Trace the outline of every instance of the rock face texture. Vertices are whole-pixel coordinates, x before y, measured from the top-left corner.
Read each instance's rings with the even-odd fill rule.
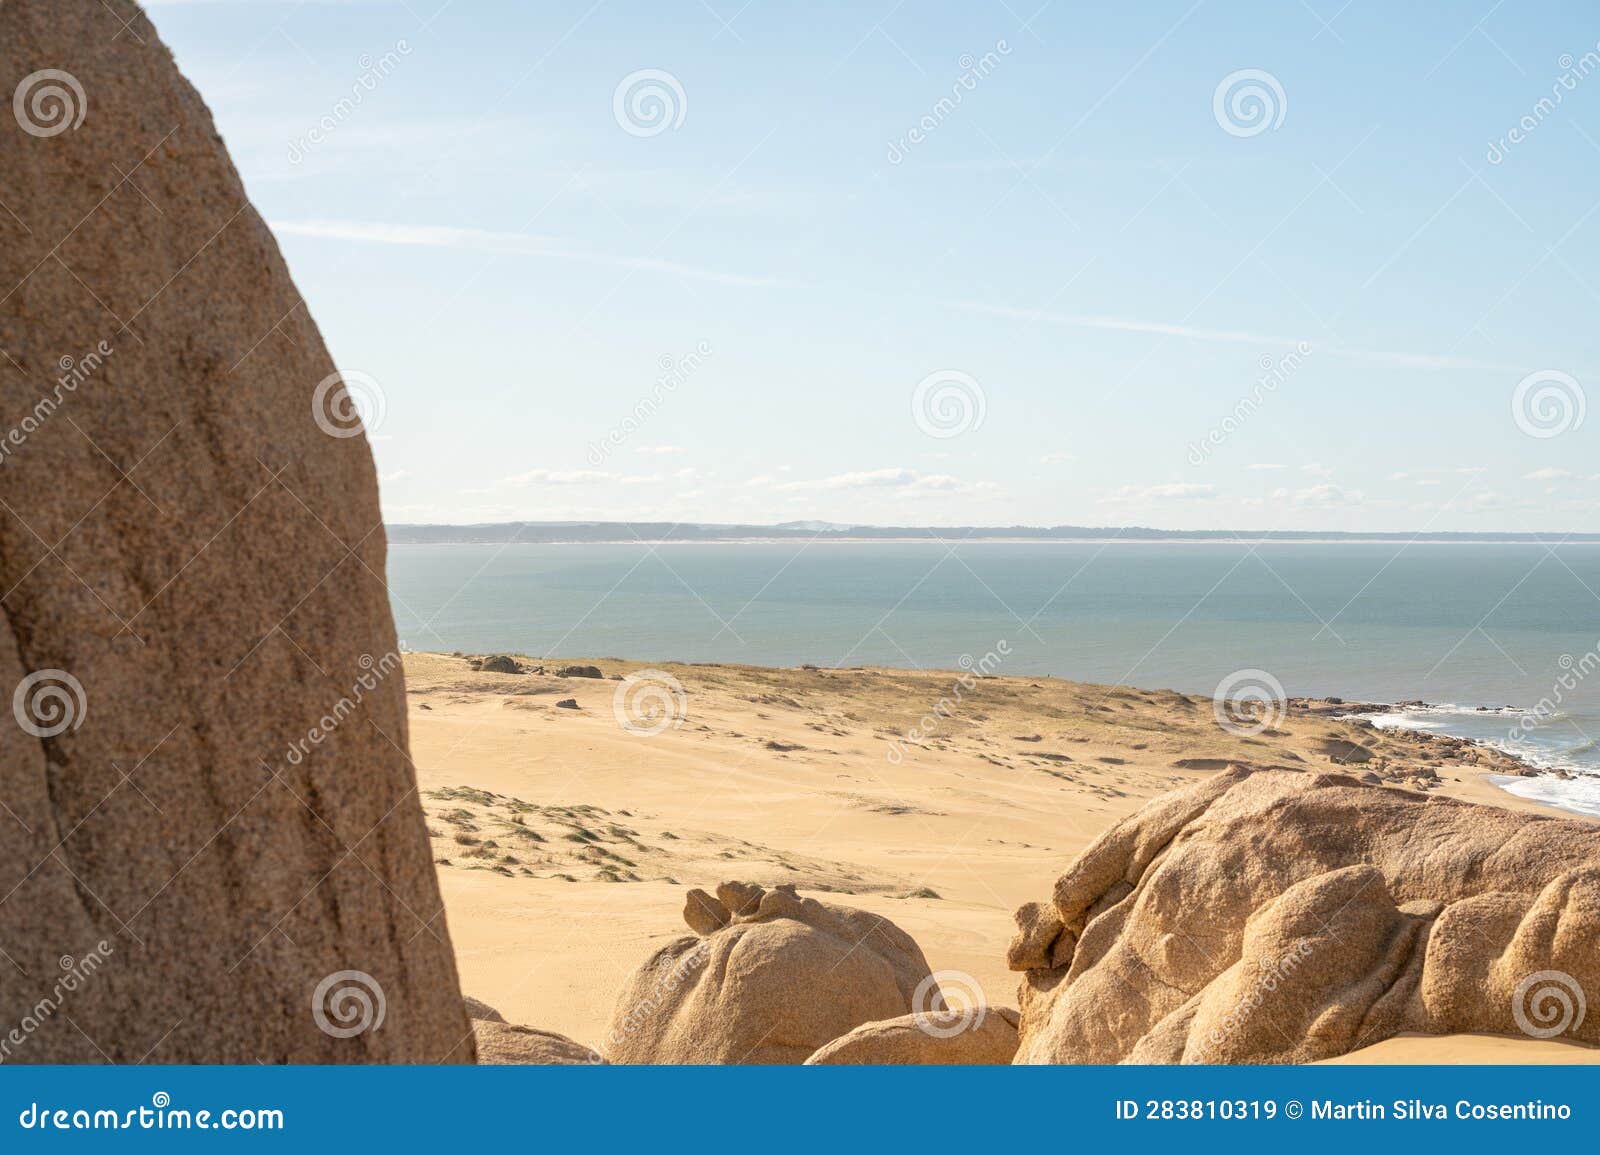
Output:
[[[792,885],[769,889],[730,881],[719,886],[715,897],[697,889],[689,892],[684,919],[698,934],[670,941],[623,984],[604,1045],[610,1060],[619,1063],[770,1064],[803,1062],[819,1048],[865,1022],[899,1017],[915,1010],[942,1011],[945,1006],[921,951],[910,937],[886,919],[866,912],[798,896]]]
[[[605,1064],[605,1059],[593,1050],[559,1034],[535,1028],[491,1020],[475,1021],[473,1025],[479,1065],[584,1065]]]
[[[807,1065],[1000,1065],[1012,1063],[1018,1046],[1018,1012],[1007,1007],[974,1009],[923,1015],[908,1015],[887,1021],[866,1023],[819,1049],[805,1061]]]
[[[1585,822],[1538,817],[1368,785],[1346,776],[1235,770],[1156,800],[1097,839],[1057,882],[1051,901],[1024,906],[1008,961],[1023,977],[1019,1063],[1301,1063],[1338,1055],[1400,1033],[1484,1032],[1600,1042],[1600,1017],[1584,1015],[1584,992],[1600,992],[1600,829]]]
[[[496,1023],[506,1023],[507,1021],[499,1011],[485,1003],[470,996],[463,996],[463,1004],[469,1018],[473,1020],[481,1020]]]
[[[403,678],[384,582],[385,548],[373,462],[346,390],[266,227],[251,206],[207,111],[138,7],[127,0],[6,0],[0,11],[0,455],[0,692],[13,709],[0,717],[0,1021],[21,1026],[0,1057],[15,1062],[472,1062],[473,1051],[407,749]]]

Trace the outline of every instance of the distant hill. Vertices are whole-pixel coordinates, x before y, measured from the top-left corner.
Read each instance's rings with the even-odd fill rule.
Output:
[[[503,543],[704,542],[766,540],[842,540],[865,541],[917,540],[968,541],[997,540],[1052,541],[1300,541],[1377,541],[1453,543],[1565,543],[1600,542],[1600,533],[1363,533],[1336,531],[1165,530],[1146,527],[1022,526],[883,526],[849,525],[818,521],[798,521],[769,525],[652,522],[551,521],[460,525],[393,524],[386,527],[390,544]]]

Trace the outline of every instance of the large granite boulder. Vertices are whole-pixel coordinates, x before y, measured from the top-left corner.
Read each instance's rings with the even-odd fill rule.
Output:
[[[1009,1008],[990,1008],[979,1005],[937,1013],[916,1013],[885,1021],[866,1023],[825,1045],[806,1060],[806,1065],[999,1065],[1012,1063],[1018,1046],[1018,1012]]]
[[[251,206],[208,112],[139,8],[128,0],[6,0],[0,17],[0,471],[0,691],[13,706],[0,733],[0,1018],[19,1025],[0,1058],[24,1062],[471,1062],[474,1056],[408,752],[403,675],[384,582],[385,544],[373,462],[345,387],[264,223]]]
[[[565,1036],[538,1028],[509,1024],[502,1020],[474,1019],[473,1024],[479,1065],[605,1065],[605,1059],[595,1051]]]
[[[689,892],[683,917],[696,934],[669,941],[628,978],[619,996],[604,1044],[607,1055],[615,1063],[801,1064],[822,1046],[866,1022],[894,1018],[915,1011],[946,1010],[938,985],[916,943],[885,917],[801,896],[788,884],[768,890],[750,883],[728,882],[719,886],[715,897],[697,889]]]
[[[1019,1063],[1264,1063],[1312,1061],[1342,1054],[1406,1031],[1433,1034],[1482,1032],[1600,1042],[1600,1019],[1585,1015],[1585,993],[1600,990],[1600,828],[1589,822],[1548,818],[1364,784],[1344,775],[1232,770],[1152,802],[1102,835],[1060,876],[1050,900],[1020,909],[1009,965],[1022,972]]]

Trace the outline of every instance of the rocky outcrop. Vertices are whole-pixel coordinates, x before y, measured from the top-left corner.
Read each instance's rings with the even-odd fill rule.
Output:
[[[791,885],[767,889],[752,884],[729,882],[719,886],[715,897],[697,889],[689,892],[683,917],[696,934],[672,940],[630,976],[618,998],[604,1045],[612,1062],[727,1064],[802,1063],[824,1045],[866,1022],[894,1018],[916,1010],[943,1011],[943,1002],[920,949],[910,937],[886,919],[867,912],[799,896]]]
[[[1347,775],[1230,771],[1154,801],[1098,838],[1058,880],[1051,900],[1023,907],[1008,961],[1023,978],[1018,1063],[1301,1063],[1338,1055],[1403,1032],[1520,1034],[1600,1043],[1600,1021],[1583,1013],[1584,993],[1600,990],[1600,830],[1586,822],[1546,818],[1364,784]]]
[[[499,1011],[485,1003],[470,996],[463,996],[463,1004],[468,1017],[473,1020],[479,1020],[497,1023],[506,1023],[507,1021]]]
[[[526,1026],[485,1019],[473,1021],[479,1065],[588,1065],[603,1064],[607,1061],[594,1050],[556,1033]]]
[[[864,1024],[820,1049],[805,1061],[807,1065],[999,1065],[1012,1063],[1018,1044],[1018,1013],[1010,1008],[975,1008],[907,1016],[885,1021]]]
[[[4,1059],[21,1062],[434,1062],[474,1058],[407,747],[403,674],[384,581],[385,542],[373,463],[351,399],[265,225],[250,204],[208,112],[139,8],[128,0],[9,0],[0,6],[0,206],[0,693],[13,707],[0,732],[0,1006],[23,1040],[8,1039]]]

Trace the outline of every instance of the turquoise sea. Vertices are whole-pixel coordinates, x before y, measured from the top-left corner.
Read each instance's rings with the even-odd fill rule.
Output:
[[[1004,654],[998,672],[1211,693],[1236,670],[1265,671],[1290,695],[1336,695],[1352,700],[1431,703],[1376,719],[1492,742],[1543,766],[1572,769],[1579,777],[1511,780],[1507,788],[1600,815],[1600,636],[1600,545],[1339,543],[845,542],[815,542],[402,545],[390,547],[388,576],[399,634],[409,649],[781,665],[963,667],[991,653]]]

